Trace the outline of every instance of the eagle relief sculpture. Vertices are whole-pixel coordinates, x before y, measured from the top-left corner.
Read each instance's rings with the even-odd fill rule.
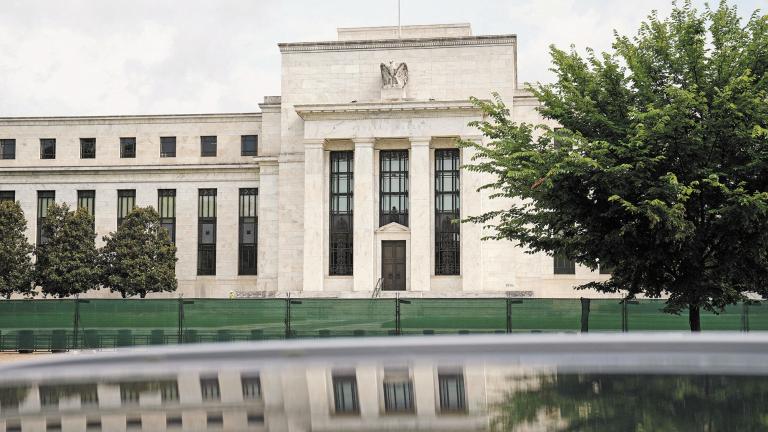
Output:
[[[404,88],[408,80],[408,69],[406,63],[402,62],[396,65],[391,60],[388,64],[382,62],[380,66],[382,79],[382,88],[385,89],[399,88],[400,89]]]

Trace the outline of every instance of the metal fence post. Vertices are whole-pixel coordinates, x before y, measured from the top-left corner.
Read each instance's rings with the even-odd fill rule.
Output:
[[[635,300],[624,299],[621,301],[622,305],[622,332],[628,332],[628,304],[639,304],[639,302]]]
[[[506,301],[506,333],[512,333],[512,304],[521,304],[523,300],[512,300],[509,294],[507,294]]]
[[[183,297],[179,296],[178,301],[178,324],[177,343],[182,345],[183,341],[183,318],[184,314],[183,305]]]
[[[742,303],[742,314],[741,318],[742,324],[742,331],[745,332],[749,332],[749,303],[745,301],[745,302]]]
[[[588,298],[580,297],[581,305],[581,332],[584,333],[588,332],[589,328],[589,317],[591,300]]]
[[[399,294],[395,294],[395,332],[396,336],[401,334],[400,313],[400,309]]]
[[[296,304],[302,304],[302,301],[298,300],[292,300],[289,293],[287,293],[286,302],[285,325],[285,339],[288,339],[292,337],[291,320],[291,305]]]
[[[75,304],[73,328],[73,339],[72,350],[77,349],[78,341],[78,336],[80,324],[80,316],[79,303],[90,303],[89,300],[79,300],[79,293],[75,297]]]

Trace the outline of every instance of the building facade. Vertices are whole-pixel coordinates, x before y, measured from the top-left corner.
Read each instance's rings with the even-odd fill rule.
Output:
[[[482,142],[485,138],[468,123],[483,116],[468,98],[488,98],[496,91],[508,106],[515,121],[540,122],[534,97],[517,86],[516,35],[473,36],[468,24],[339,29],[337,41],[282,43],[281,96],[266,96],[257,113],[231,114],[24,118],[0,118],[0,199],[19,200],[28,220],[28,237],[35,242],[44,241],[37,231],[51,201],[87,208],[94,216],[98,244],[134,206],[155,206],[178,247],[177,273],[180,293],[187,297],[268,296],[278,295],[368,297],[375,292],[425,296],[498,295],[508,293],[536,297],[577,297],[586,294],[573,286],[608,277],[559,257],[528,253],[510,242],[484,241],[481,226],[450,221],[506,205],[503,200],[489,200],[489,193],[476,191],[488,178],[459,168],[473,157],[470,149],[456,147],[458,139]]]

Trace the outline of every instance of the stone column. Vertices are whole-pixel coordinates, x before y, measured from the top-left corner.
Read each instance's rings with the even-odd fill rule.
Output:
[[[374,138],[354,138],[354,189],[353,254],[353,291],[373,291],[375,284],[375,263],[374,214],[376,207],[374,200],[374,161],[373,154]]]
[[[323,146],[324,140],[305,140],[304,145],[305,154],[304,197],[304,234],[303,267],[303,291],[322,291],[324,278],[323,257],[327,249],[324,245],[323,239],[325,215],[323,211],[324,185],[324,153]]]
[[[479,224],[463,223],[461,227],[461,263],[462,291],[483,291],[483,273],[482,268],[483,264],[481,242],[482,228]],[[460,217],[463,218],[472,215],[482,214],[481,193],[476,190],[483,184],[481,173],[460,169]],[[471,148],[461,148],[460,164],[470,163],[472,156],[477,152]],[[482,141],[482,136],[471,136],[462,138],[479,143]]]
[[[259,178],[258,233],[257,258],[257,270],[258,276],[257,289],[267,291],[277,291],[278,256],[275,252],[279,248],[278,231],[278,165],[277,160],[272,161],[259,161]]]
[[[410,291],[429,291],[430,287],[432,249],[431,244],[431,227],[430,208],[432,195],[430,189],[430,165],[429,151],[430,137],[410,137],[411,148],[409,177],[410,235]]]

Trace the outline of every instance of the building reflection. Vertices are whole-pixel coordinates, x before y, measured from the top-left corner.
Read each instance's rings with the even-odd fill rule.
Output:
[[[232,370],[182,370],[174,374],[134,377],[128,374],[109,380],[7,383],[0,386],[0,424],[6,432],[69,431],[290,431],[442,431],[657,430],[757,430],[768,415],[768,378],[763,376],[641,375],[562,373],[550,368],[524,368],[518,365],[496,365],[488,363],[455,364],[414,361],[406,364],[383,364],[378,363],[286,365]]]

